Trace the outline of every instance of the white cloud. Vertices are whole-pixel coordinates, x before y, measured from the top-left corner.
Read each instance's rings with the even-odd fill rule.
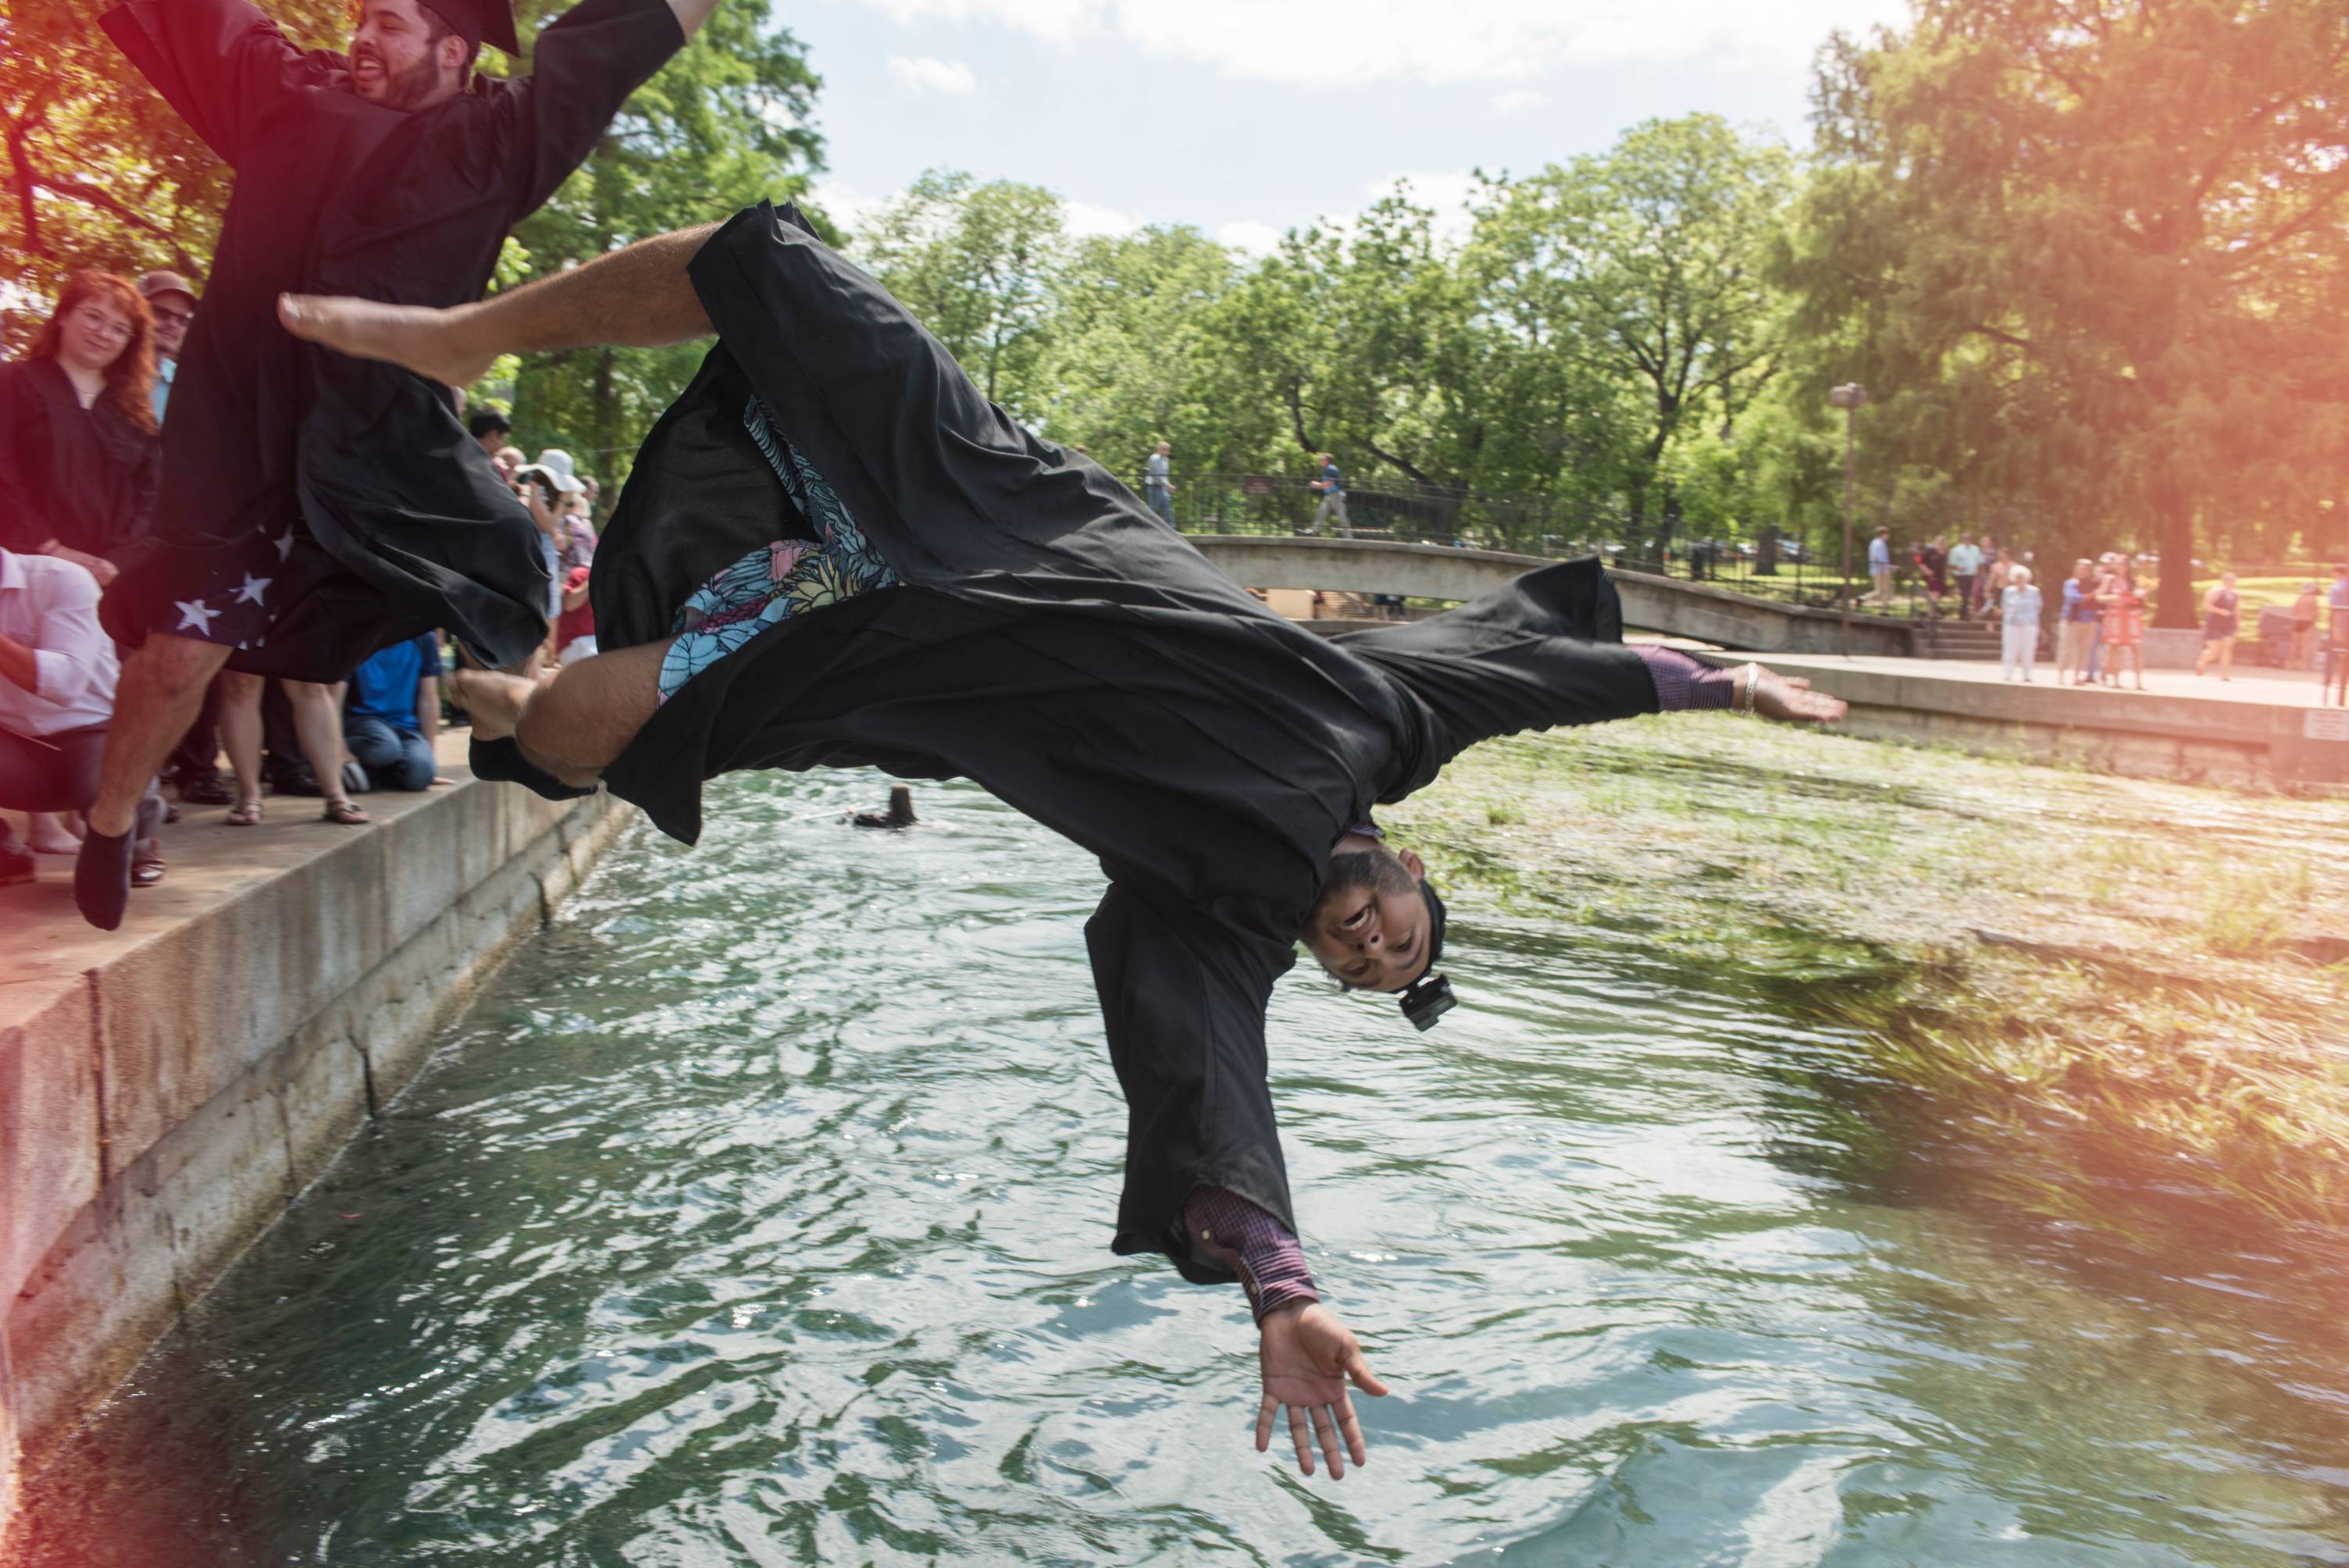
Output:
[[[1119,236],[1134,232],[1144,226],[1144,220],[1101,204],[1071,200],[1064,202],[1063,216],[1068,232],[1076,237],[1101,236]]]
[[[935,92],[954,95],[968,95],[977,90],[977,77],[969,67],[960,61],[947,61],[927,57],[892,57],[887,61],[888,75],[898,86],[916,93]]]
[[[1802,64],[1829,29],[1906,21],[1909,0],[866,0],[901,24],[936,21],[992,23],[1060,43],[1095,33],[1112,33],[1145,54],[1187,57],[1232,77],[1310,86],[1408,80],[1430,82],[1526,82],[1566,66],[1677,62],[1717,55],[1774,67]]]
[[[1504,115],[1511,115],[1545,106],[1550,101],[1548,94],[1530,89],[1514,89],[1493,97],[1492,104],[1495,110]]]
[[[863,230],[874,213],[886,203],[890,197],[873,195],[849,184],[826,180],[816,182],[809,191],[810,199],[835,222],[854,234]]]
[[[1480,183],[1473,171],[1464,170],[1398,170],[1363,184],[1362,191],[1372,201],[1390,193],[1399,182],[1407,187],[1407,192],[1413,203],[1434,211],[1433,230],[1437,241],[1454,243],[1466,240],[1474,222],[1466,203]]]
[[[1252,256],[1267,256],[1276,250],[1282,236],[1282,231],[1264,222],[1253,220],[1237,220],[1219,224],[1213,235],[1219,243],[1237,248]]]

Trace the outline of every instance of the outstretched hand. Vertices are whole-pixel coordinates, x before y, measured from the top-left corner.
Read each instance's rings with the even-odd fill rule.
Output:
[[[1322,1305],[1311,1303],[1276,1309],[1260,1325],[1259,1362],[1263,1390],[1256,1433],[1256,1448],[1260,1453],[1268,1450],[1277,1414],[1285,1408],[1300,1470],[1309,1477],[1313,1472],[1312,1438],[1318,1435],[1332,1480],[1343,1479],[1347,1457],[1358,1467],[1367,1462],[1366,1445],[1350,1398],[1348,1381],[1371,1396],[1384,1396],[1388,1389],[1371,1370],[1354,1336]]]
[[[1849,706],[1843,700],[1813,689],[1807,677],[1782,676],[1760,666],[1754,695],[1754,710],[1765,718],[1784,722],[1833,722],[1845,717]],[[1742,671],[1737,678],[1744,680]]]

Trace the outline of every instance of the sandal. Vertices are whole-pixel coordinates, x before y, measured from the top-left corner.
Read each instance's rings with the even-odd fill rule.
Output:
[[[345,797],[330,798],[326,801],[322,816],[323,820],[345,826],[371,825],[372,820],[365,810]]]
[[[232,827],[254,827],[261,824],[263,814],[262,801],[257,798],[238,801],[225,816],[225,824]]]
[[[168,867],[151,841],[142,850],[135,853],[130,871],[130,883],[135,888],[146,888],[157,885],[163,880]]]

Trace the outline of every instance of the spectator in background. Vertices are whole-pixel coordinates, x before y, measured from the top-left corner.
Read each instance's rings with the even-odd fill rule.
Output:
[[[1879,526],[1868,544],[1868,566],[1874,584],[1869,601],[1888,607],[1893,599],[1893,572],[1889,527]]]
[[[2308,581],[2292,606],[2292,637],[2287,665],[2292,670],[2314,669],[2319,613],[2318,583]]]
[[[2320,698],[2335,697],[2341,706],[2349,707],[2349,562],[2335,565],[2334,580],[2326,597],[2329,613],[2324,670],[2320,683]]]
[[[1995,609],[2008,583],[2007,573],[2013,563],[2007,552],[1998,547],[1991,532],[1985,531],[1979,536],[1978,558],[1982,564],[1978,568],[1977,594],[1971,613],[1985,614]]]
[[[580,475],[584,491],[584,512],[592,525],[599,504],[600,488],[599,480],[591,475]]]
[[[2088,655],[2099,618],[2095,596],[2095,566],[2089,558],[2077,559],[2073,573],[2063,583],[2055,684],[2085,685]]]
[[[1331,453],[1324,452],[1317,454],[1320,476],[1310,482],[1309,488],[1321,496],[1308,531],[1319,537],[1325,518],[1334,515],[1341,536],[1352,538],[1346,505],[1346,492],[1341,472]]]
[[[101,590],[144,546],[160,470],[160,450],[153,404],[152,315],[145,299],[127,279],[88,269],[72,276],[26,361],[0,366],[0,547],[75,562],[93,575]],[[43,810],[29,823],[32,846],[41,852],[73,853],[80,847],[67,820]]]
[[[558,562],[564,572],[592,563],[598,536],[592,520],[592,494],[584,490],[566,498],[563,511],[564,536]],[[582,487],[593,486],[594,480],[582,477]]]
[[[434,745],[439,729],[440,655],[436,636],[427,634],[378,651],[354,671],[350,680],[345,726],[347,748],[374,787],[414,792],[450,781],[438,774]]]
[[[2028,684],[2032,679],[2041,626],[2043,608],[2041,590],[2033,585],[2031,569],[2018,565],[2008,568],[2008,584],[2000,594],[1999,615],[2002,625],[2002,676],[2006,681],[2020,678]]]
[[[113,646],[98,624],[98,585],[85,567],[61,559],[20,554],[0,546],[0,807],[46,815],[86,810],[96,798],[106,730],[111,716],[118,666]],[[131,878],[134,888],[156,885],[165,874],[156,839],[164,811],[161,798],[150,784],[137,810]],[[31,856],[0,821],[0,884],[32,879]]]
[[[1970,618],[1977,609],[1979,579],[1983,563],[1983,554],[1970,533],[1961,533],[1959,543],[1949,552],[1947,564],[1957,595],[1957,613],[1960,618]]]
[[[564,521],[570,497],[585,490],[571,471],[569,456],[557,449],[547,449],[540,462],[525,466],[515,474],[517,487],[539,531],[541,545],[549,577],[545,609],[550,653],[560,619],[567,574],[563,563],[563,552],[569,535]],[[560,466],[548,464],[545,458],[561,459]]]
[[[173,272],[160,270],[146,273],[138,283],[139,293],[148,303],[152,320],[151,334],[157,373],[150,401],[158,426],[165,420],[179,357],[198,308],[198,298],[187,279]],[[197,717],[165,763],[165,771],[182,803],[209,806],[230,804],[234,795],[218,772],[220,681],[209,682]]]
[[[526,463],[526,456],[519,448],[505,446],[498,449],[492,455],[492,464],[503,480],[510,485],[514,483],[514,476]]]
[[[2118,672],[2125,663],[2135,670],[2135,690],[2145,690],[2143,648],[2145,599],[2135,584],[2133,567],[2126,556],[2116,556],[2099,595],[2101,614],[2100,642],[2111,659],[2107,683],[2118,686]]]
[[[1162,439],[1145,463],[1143,493],[1146,503],[1170,528],[1175,526],[1171,498],[1173,490],[1170,474],[1171,444]]]
[[[1946,590],[1946,574],[1947,553],[1940,537],[1936,536],[1915,552],[1914,560],[1919,568],[1932,615],[1938,617],[1940,613],[1940,600]]]
[[[151,396],[155,377],[150,308],[129,281],[110,273],[86,270],[74,276],[26,360],[0,366],[0,544],[21,553],[45,554],[79,563],[105,587],[144,542],[160,472],[160,444]]]
[[[511,439],[512,426],[509,418],[494,405],[485,405],[467,415],[467,428],[470,435],[494,461]]]
[[[2205,618],[2203,645],[2195,668],[2198,676],[2208,673],[2208,666],[2215,661],[2222,682],[2230,681],[2232,654],[2240,627],[2240,595],[2236,589],[2237,574],[2228,571],[2206,594],[2203,605]]]
[[[598,652],[588,588],[592,569],[589,563],[582,562],[567,567],[554,637],[559,664],[569,665],[595,655]]]

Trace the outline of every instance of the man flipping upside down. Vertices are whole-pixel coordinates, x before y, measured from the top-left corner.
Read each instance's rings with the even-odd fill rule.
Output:
[[[1369,812],[1423,787],[1464,748],[1490,737],[1679,707],[1740,707],[1782,720],[1833,720],[1845,705],[1754,666],[1721,672],[1669,651],[1622,646],[1616,593],[1594,560],[1551,565],[1437,618],[1325,639],[1264,609],[1097,466],[1032,436],[981,397],[950,356],[870,278],[817,241],[794,211],[761,205],[727,222],[648,240],[528,287],[447,311],[290,296],[280,314],[295,335],[464,386],[501,353],[719,338],[695,378],[648,436],[599,552],[592,592],[601,652],[542,684],[485,672],[460,677],[475,724],[475,771],[559,794],[606,785],[686,843],[698,836],[702,782],[731,769],[873,765],[904,779],[968,778],[1098,856],[1111,884],[1085,931],[1113,1063],[1129,1107],[1128,1159],[1113,1245],[1119,1253],[1164,1252],[1187,1280],[1245,1284],[1260,1332],[1259,1451],[1285,1408],[1300,1469],[1313,1470],[1309,1420],[1334,1478],[1366,1456],[1347,1385],[1383,1394],[1352,1336],[1319,1301],[1299,1246],[1267,1078],[1266,1004],[1299,940],[1347,986],[1402,994],[1404,1013],[1424,1029],[1451,1001],[1437,964],[1445,916],[1416,856],[1382,844]]]

